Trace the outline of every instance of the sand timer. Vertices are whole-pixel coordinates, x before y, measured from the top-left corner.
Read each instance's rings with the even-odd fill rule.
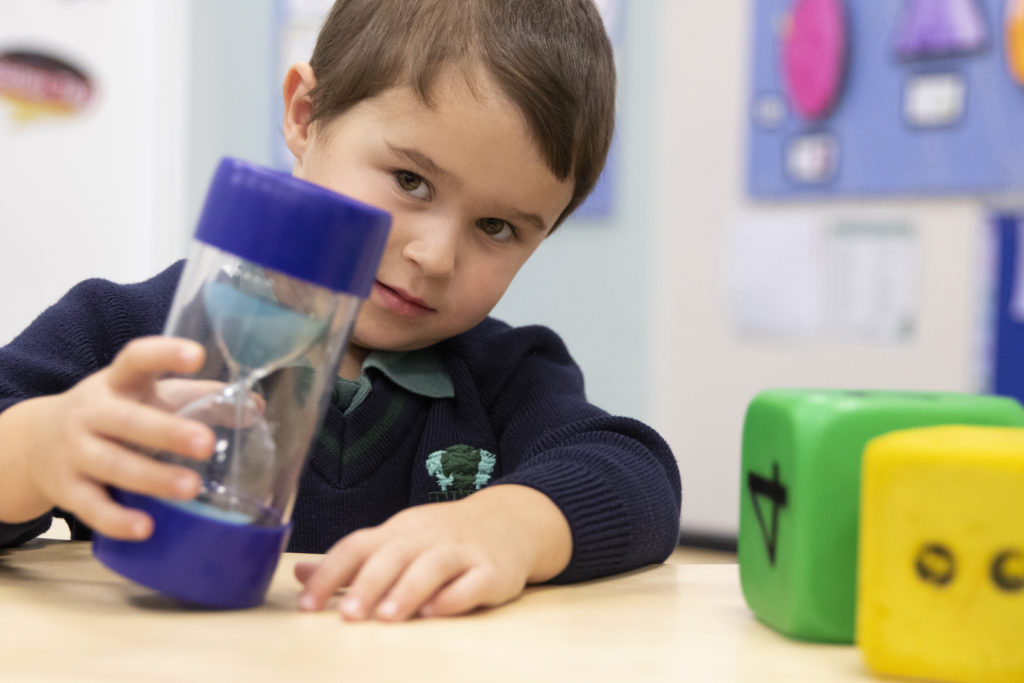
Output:
[[[171,596],[212,607],[247,607],[261,603],[290,531],[290,515],[306,455],[330,393],[351,325],[372,285],[391,221],[386,213],[291,176],[226,158],[215,174],[165,327],[165,334],[197,340],[206,348],[206,362],[198,374],[161,379],[159,406],[211,426],[217,436],[215,450],[209,461],[196,461],[167,453],[152,453],[155,458],[194,469],[201,475],[202,489],[194,501],[171,501],[113,489],[112,496],[126,506],[142,509],[154,518],[154,534],[142,543],[95,536],[93,552],[106,565],[128,577]]]

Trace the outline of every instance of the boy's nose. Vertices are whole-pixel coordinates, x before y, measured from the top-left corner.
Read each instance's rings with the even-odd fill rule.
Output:
[[[453,221],[431,221],[423,220],[417,225],[408,227],[406,231],[406,240],[402,248],[402,255],[417,264],[427,277],[447,277],[452,273],[455,267],[459,233]]]

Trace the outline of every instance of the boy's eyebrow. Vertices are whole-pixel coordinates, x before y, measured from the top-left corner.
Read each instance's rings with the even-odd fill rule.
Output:
[[[429,156],[412,148],[400,147],[388,142],[387,145],[391,152],[408,160],[431,175],[441,177],[456,185],[461,185],[460,181],[451,173],[433,161]],[[549,228],[540,216],[522,211],[514,208],[507,208],[507,212],[517,224],[525,224],[543,233],[547,232]]]
[[[545,234],[549,230],[542,218],[535,214],[526,213],[514,208],[509,208],[508,212],[511,216],[514,222],[518,224],[525,224]]]
[[[457,179],[448,171],[437,164],[428,156],[414,149],[401,147],[388,143],[387,145],[391,152],[408,160],[415,164],[430,174],[435,176],[439,176],[451,182],[457,182]]]

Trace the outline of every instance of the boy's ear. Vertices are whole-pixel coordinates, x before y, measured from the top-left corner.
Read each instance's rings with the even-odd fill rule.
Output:
[[[317,82],[310,66],[306,63],[295,63],[288,71],[283,84],[284,115],[283,120],[283,133],[285,142],[297,161],[301,161],[309,144],[311,101],[309,94]]]

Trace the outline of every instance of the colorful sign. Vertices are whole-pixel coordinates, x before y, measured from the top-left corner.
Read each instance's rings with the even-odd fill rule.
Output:
[[[14,118],[22,122],[45,116],[64,116],[74,114],[87,107],[93,96],[93,86],[89,77],[81,70],[65,61],[44,53],[24,50],[0,52],[0,99],[12,105]]]

